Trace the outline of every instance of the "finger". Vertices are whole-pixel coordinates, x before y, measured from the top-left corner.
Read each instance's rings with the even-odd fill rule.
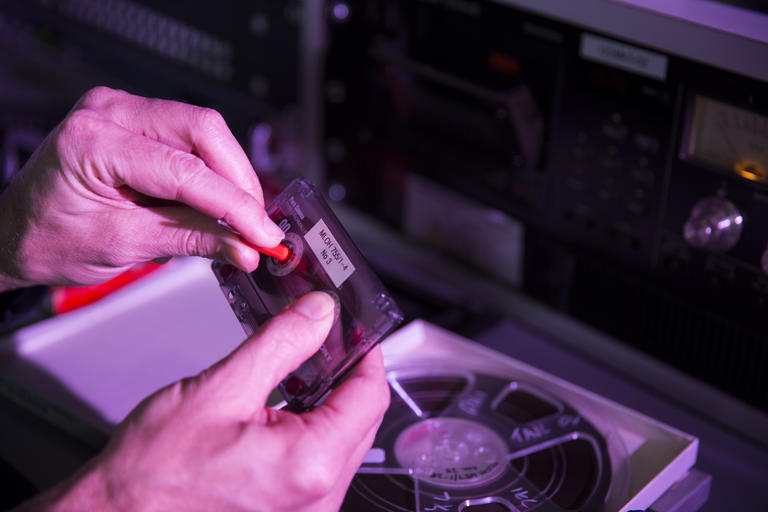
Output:
[[[240,233],[245,239],[257,246],[272,247],[278,244],[285,235],[267,215],[259,201],[241,188],[212,171],[201,159],[153,140],[136,135],[115,125],[109,136],[111,140],[102,142],[113,150],[101,148],[101,154],[107,151],[102,163],[116,187],[126,185],[143,194],[162,199],[180,201],[214,219],[220,219]]]
[[[236,350],[210,370],[214,386],[226,393],[232,392],[226,399],[231,405],[231,411],[249,417],[258,411],[263,411],[269,394],[285,377],[318,350],[328,334],[334,319],[335,302],[328,294],[321,292],[312,292],[299,299],[280,313],[272,318],[256,333],[240,345]]]
[[[85,94],[80,103],[82,107],[98,111],[114,122],[134,133],[148,137],[179,150],[194,154],[202,159],[209,168],[246,191],[260,203],[264,204],[262,189],[256,174],[248,158],[221,115],[215,110],[169,100],[146,98],[103,87],[98,87]]]
[[[330,439],[337,439],[340,443],[350,439],[362,439],[372,430],[377,428],[389,404],[389,390],[385,377],[385,373],[381,351],[378,346],[373,348],[353,370],[346,380],[332,392],[321,406],[302,416],[314,429],[318,429]]]
[[[173,256],[200,256],[228,262],[247,272],[252,272],[257,268],[259,261],[259,253],[237,235],[223,228],[211,218],[186,206],[172,206],[168,207],[140,208],[119,211],[114,214],[117,218],[115,231],[119,232],[116,243],[112,244],[114,250],[122,252],[127,260],[126,264],[151,260],[165,260]],[[135,233],[141,233],[138,237],[130,237]]]

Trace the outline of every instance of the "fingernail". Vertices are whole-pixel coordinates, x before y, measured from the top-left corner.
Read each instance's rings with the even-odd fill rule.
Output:
[[[271,238],[275,239],[274,245],[277,245],[285,236],[283,230],[279,227],[266,215],[263,222],[263,228],[266,234]]]
[[[291,306],[292,310],[311,320],[319,320],[332,313],[334,306],[334,301],[329,295],[323,292],[312,292],[302,297]]]

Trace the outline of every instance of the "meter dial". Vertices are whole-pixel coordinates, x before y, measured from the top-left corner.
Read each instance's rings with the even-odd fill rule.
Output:
[[[692,122],[688,147],[688,156],[705,163],[710,164],[749,180],[768,183],[768,117],[702,96],[695,96]]]

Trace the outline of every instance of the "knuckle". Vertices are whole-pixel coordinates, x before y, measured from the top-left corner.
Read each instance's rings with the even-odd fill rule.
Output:
[[[327,495],[332,491],[336,482],[336,476],[337,472],[330,466],[318,461],[313,462],[315,463],[303,464],[302,471],[294,476],[294,484],[297,493],[308,498],[312,498],[317,499]]]
[[[256,202],[254,198],[244,190],[237,188],[237,196],[235,200],[235,204],[237,208],[244,210],[257,211],[256,206],[260,206]],[[266,213],[264,212],[263,207],[259,209],[262,211],[258,214],[261,216],[266,216]]]
[[[177,249],[179,254],[191,256],[204,256],[208,254],[208,250],[204,234],[197,230],[193,230],[185,230],[180,233],[180,238]]]
[[[195,116],[197,124],[202,130],[211,134],[220,132],[226,128],[226,123],[222,115],[217,110],[205,107],[195,107]]]
[[[328,494],[332,491],[341,472],[342,461],[335,450],[329,448],[327,441],[321,438],[311,428],[296,432],[291,445],[284,448],[282,455],[283,460],[295,470],[290,475],[286,482],[289,488],[297,496],[312,500],[318,499]]]
[[[206,171],[206,167],[202,160],[193,154],[180,151],[173,151],[168,159],[170,167],[176,170],[177,181],[174,196],[175,201],[181,200],[186,190],[204,175]]]
[[[204,372],[196,376],[186,377],[176,382],[177,388],[174,392],[177,399],[180,403],[188,397],[196,392],[205,380],[210,378],[210,372],[206,373]]]
[[[94,111],[87,109],[78,109],[69,114],[62,122],[58,128],[56,140],[60,150],[62,145],[69,146],[75,143],[81,144],[84,142],[91,141],[99,133],[102,121],[98,115]]]
[[[250,211],[254,210],[251,203],[252,199],[245,191],[238,191],[238,193],[231,198],[226,211],[223,216],[224,220],[231,225],[235,226],[238,213]]]
[[[183,405],[188,392],[187,388],[188,386],[187,379],[183,379],[172,383],[156,392],[145,399],[143,403],[147,415],[151,418],[156,420],[160,420],[177,411]]]
[[[85,92],[80,101],[80,105],[86,108],[99,108],[112,101],[118,95],[118,91],[105,86],[97,86]]]
[[[159,392],[157,396],[163,396],[162,400],[166,406],[177,406],[183,402],[184,396],[188,393],[187,389],[188,385],[187,382],[188,378],[176,381],[170,384]]]

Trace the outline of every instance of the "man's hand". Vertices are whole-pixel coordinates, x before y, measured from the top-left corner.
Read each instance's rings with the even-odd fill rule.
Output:
[[[0,290],[30,284],[91,284],[109,279],[139,262],[176,255],[201,255],[226,260],[245,270],[256,269],[259,254],[247,243],[271,248],[281,241],[283,233],[265,214],[261,186],[247,157],[217,111],[171,101],[140,97],[99,86],[83,96],[59,126],[49,135],[0,198]],[[218,225],[219,218],[241,234],[242,238]]]
[[[282,378],[318,349],[333,322],[333,300],[323,292],[312,292],[281,313],[221,362],[197,376],[168,386],[141,402],[123,422],[104,452],[72,479],[18,510],[226,511],[321,512],[338,510],[351,479],[370,447],[390,399],[379,348],[374,349],[322,405],[308,413],[296,414],[264,407],[269,394]]]

